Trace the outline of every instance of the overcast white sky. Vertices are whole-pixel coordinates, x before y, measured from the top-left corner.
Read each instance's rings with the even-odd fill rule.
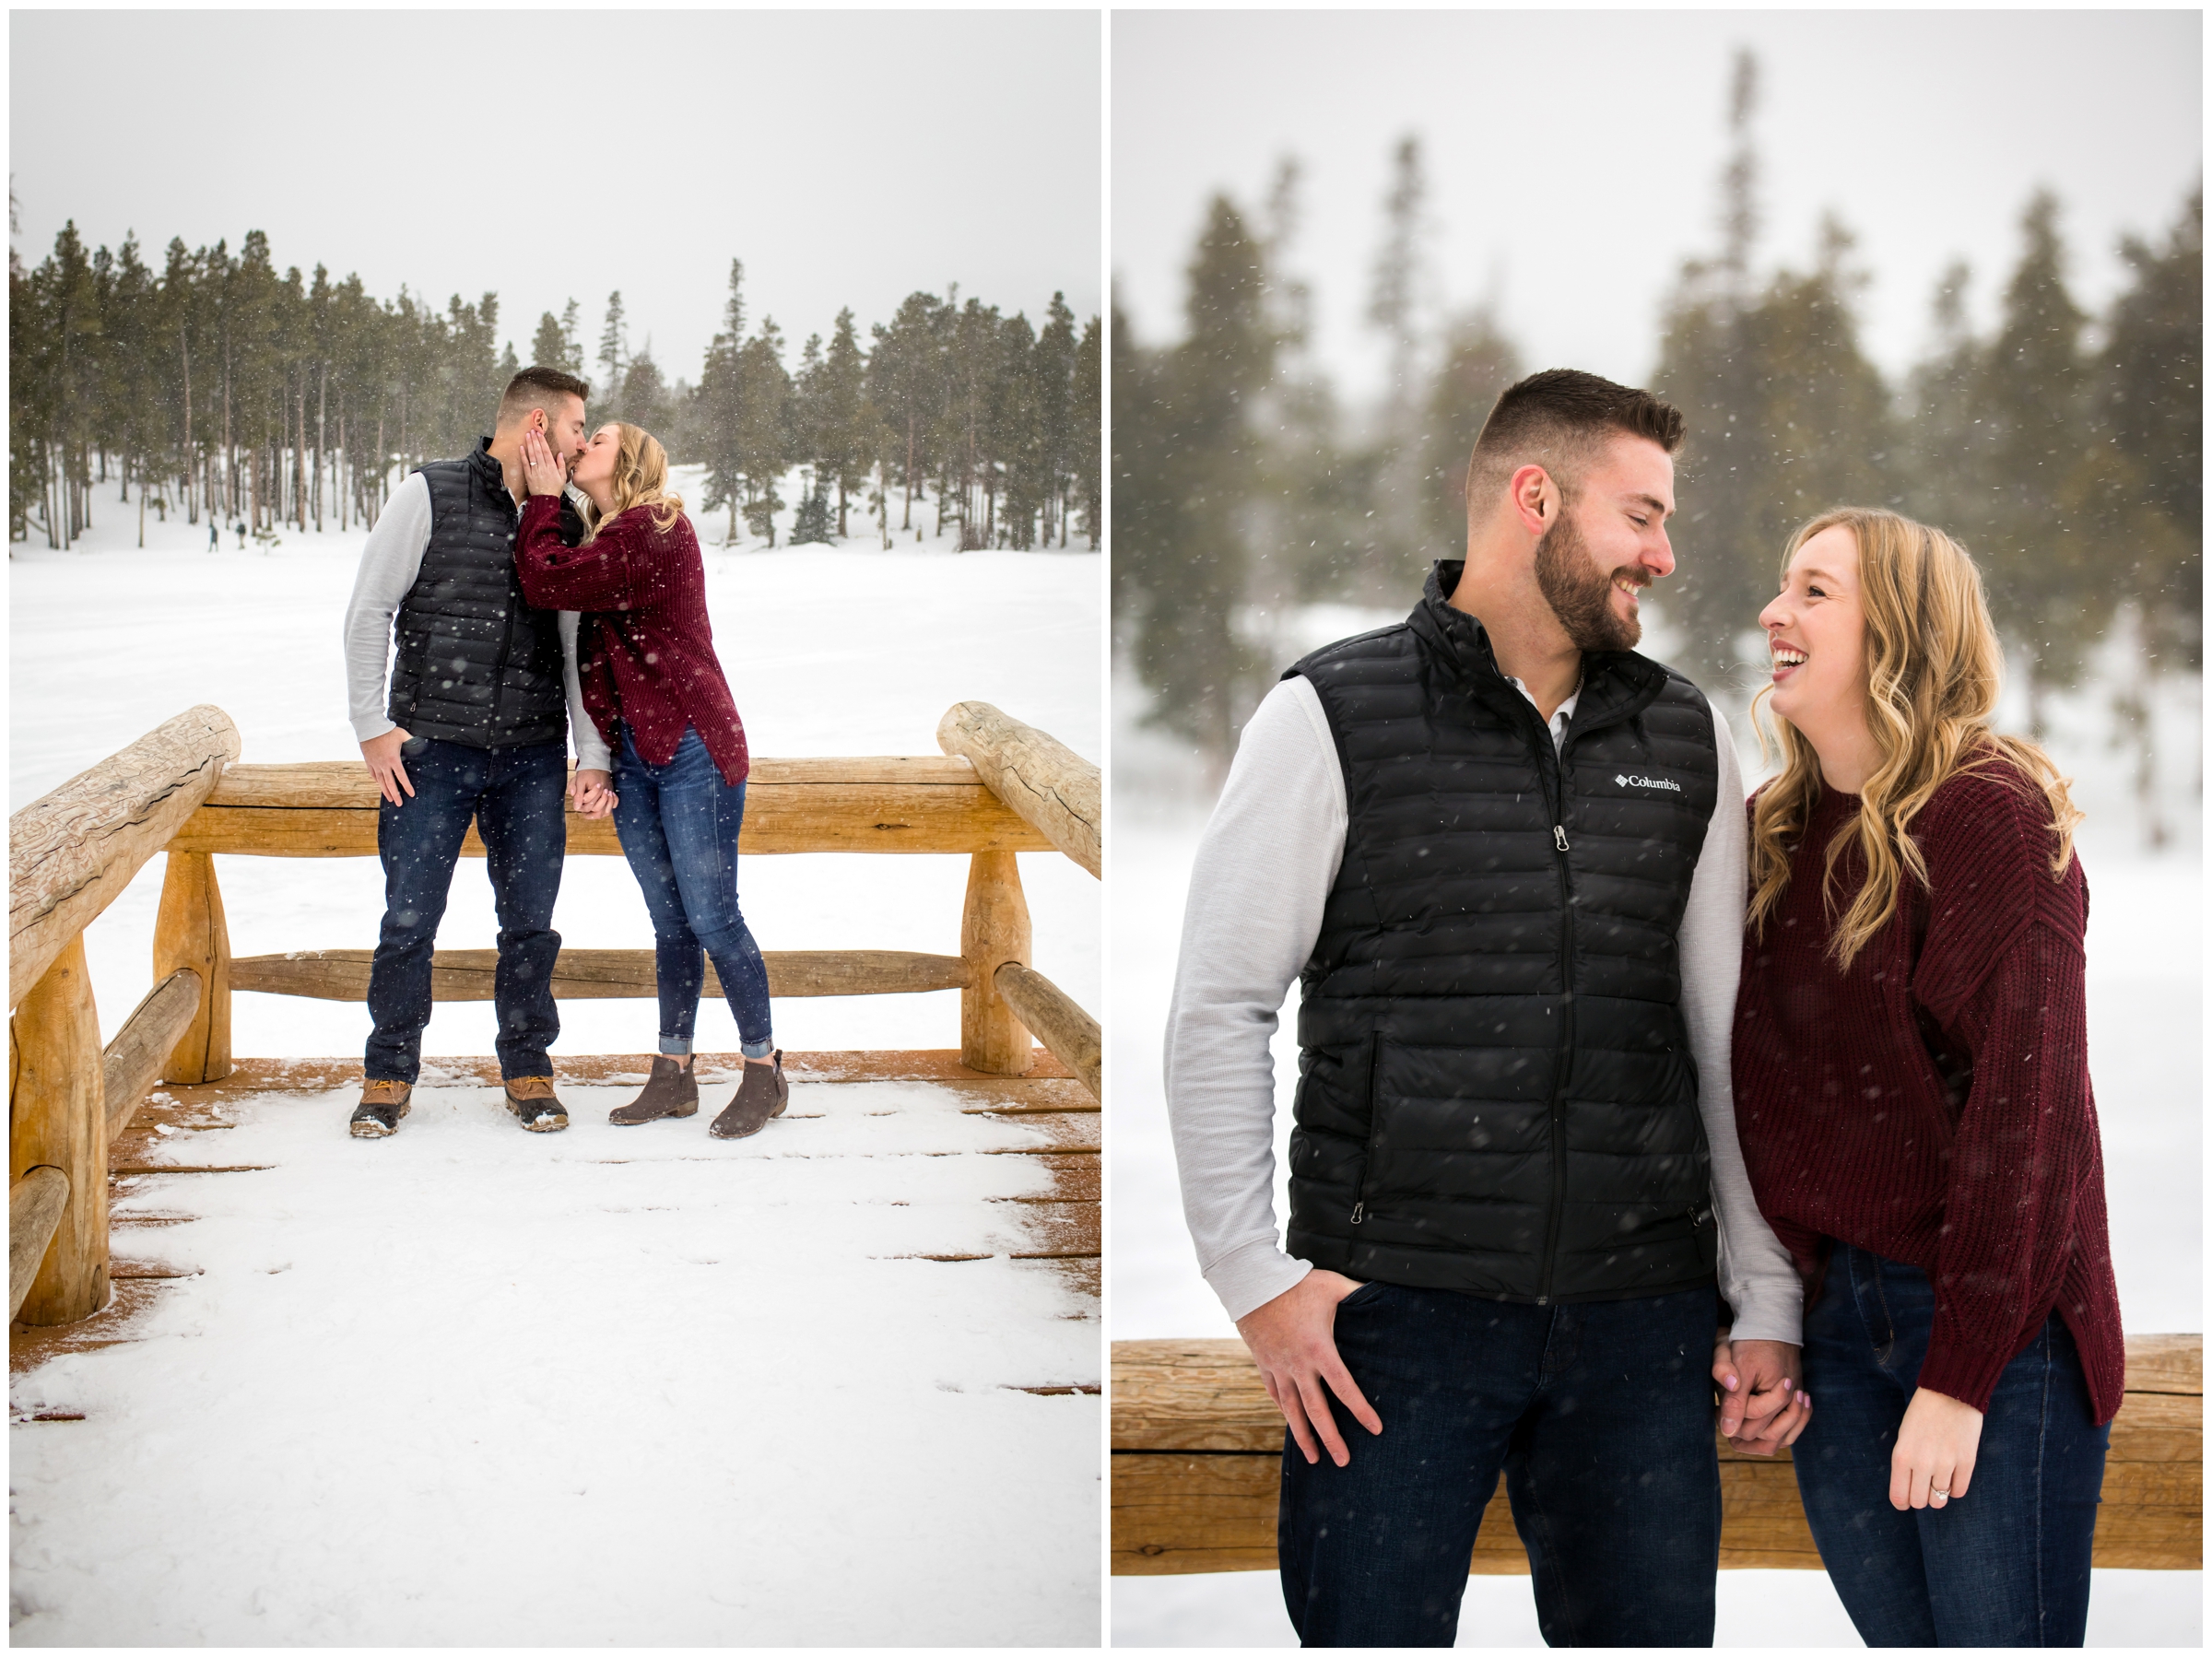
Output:
[[[1362,321],[1395,140],[1409,130],[1423,137],[1430,182],[1430,267],[1438,304],[1464,308],[1492,289],[1531,366],[1573,365],[1636,382],[1654,366],[1661,304],[1684,258],[1715,247],[1718,185],[1727,155],[1726,95],[1733,49],[1748,44],[1761,59],[1762,264],[1810,264],[1820,211],[1832,207],[1860,238],[1860,261],[1875,276],[1863,308],[1866,348],[1893,372],[1924,346],[1935,278],[1954,255],[1972,262],[1971,312],[1986,324],[2018,251],[2018,214],[2038,182],[2059,193],[2077,297],[2095,310],[2124,276],[2112,249],[2122,230],[2162,235],[2202,169],[2202,22],[2191,12],[1122,12],[1113,17],[1112,266],[1135,332],[1151,344],[1181,335],[1184,269],[1213,190],[1256,209],[1283,153],[1305,164],[1304,224],[1290,264],[1315,289],[1317,353],[1347,394],[1370,394],[1382,379],[1383,345]]]
[[[1100,24],[1095,12],[631,12],[607,8],[487,12],[11,12],[9,175],[20,209],[16,248],[35,264],[72,217],[89,245],[116,245],[134,228],[154,264],[172,235],[194,247],[265,229],[277,265],[358,273],[380,299],[406,285],[434,301],[499,292],[501,334],[525,359],[539,314],[581,300],[586,357],[594,356],[606,295],[622,290],[633,350],[651,341],[665,373],[694,381],[721,315],[731,258],[746,261],[749,323],[772,313],[794,348],[850,304],[865,332],[915,288],[960,290],[1037,321],[1058,288],[1081,320],[1100,311]]]

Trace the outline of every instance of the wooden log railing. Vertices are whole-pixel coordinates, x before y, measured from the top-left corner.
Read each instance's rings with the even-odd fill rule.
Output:
[[[1145,1575],[1277,1569],[1276,1529],[1284,1426],[1241,1340],[1116,1341],[1112,1352],[1111,1554],[1113,1574]],[[2126,1391],[2111,1436],[2094,1546],[2094,1564],[2109,1568],[2195,1569],[2202,1568],[2202,1335],[2136,1335],[2126,1342]],[[1773,1459],[1743,1456],[1719,1440],[1724,1510],[1720,1565],[1724,1569],[1821,1569],[1785,1451]],[[1472,1574],[1526,1572],[1528,1563],[1501,1487],[1485,1510],[1469,1568]]]
[[[232,959],[217,856],[374,856],[381,796],[359,762],[240,766],[237,729],[218,708],[185,712],[11,817],[11,1299],[24,1322],[70,1323],[107,1302],[107,1147],[155,1082],[217,1082],[231,1073],[231,996],[236,990],[356,1001],[365,997],[371,950],[335,948]],[[830,852],[968,855],[970,866],[957,956],[884,950],[768,952],[772,997],[960,991],[962,1064],[987,1074],[1025,1075],[1033,1064],[1032,1031],[1099,1095],[1098,1024],[1032,968],[1030,924],[1017,854],[1058,850],[1099,874],[1099,771],[1050,737],[981,702],[952,709],[939,729],[944,756],[753,760],[739,850],[753,855]],[[157,850],[169,853],[154,934],[154,988],[103,1052],[80,935]],[[652,950],[562,950],[552,984],[559,997],[653,996],[656,986]],[[434,1000],[490,999],[496,952],[453,949],[433,955]],[[570,854],[619,855],[613,822],[568,814]],[[461,854],[486,854],[473,826]],[[711,965],[705,993],[721,993]]]
[[[977,970],[963,996],[964,1047],[972,1028],[978,1048],[994,1052],[1012,1044],[1024,1024],[1102,1101],[1100,1029],[1096,1020],[1030,965],[1030,920],[1018,884],[979,892],[977,882],[984,874],[980,857],[971,875],[962,952]],[[1102,809],[1100,770],[1047,734],[1009,717],[987,702],[957,703],[940,721],[937,738],[946,754],[969,760],[992,793],[1037,832],[1096,878],[1101,870]]]
[[[187,711],[10,817],[10,1320],[47,1325],[74,1322],[99,1311],[108,1299],[107,1152],[112,1133],[152,1082],[147,1054],[159,1058],[201,1007],[203,976],[167,974],[104,1052],[82,941],[83,931],[196,811],[241,750],[237,728],[220,710],[203,705]]]

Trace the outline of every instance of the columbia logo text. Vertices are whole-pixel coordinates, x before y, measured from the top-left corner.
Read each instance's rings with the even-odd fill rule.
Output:
[[[1617,785],[1665,790],[1677,793],[1682,793],[1680,785],[1675,781],[1667,779],[1639,776],[1629,774],[1618,774],[1615,779]]]

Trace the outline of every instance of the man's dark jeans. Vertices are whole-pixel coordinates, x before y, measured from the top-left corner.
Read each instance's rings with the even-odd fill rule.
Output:
[[[1309,1465],[1287,1435],[1277,1543],[1284,1592],[1292,1625],[1306,1646],[1451,1646],[1480,1518],[1502,1468],[1518,1532],[1529,1553],[1541,1632],[1549,1645],[1711,1645],[1721,1515],[1711,1367],[1719,1301],[1712,1287],[1653,1297],[1547,1306],[1502,1303],[1453,1292],[1368,1284],[1337,1305],[1335,1338],[1347,1367],[1384,1425],[1376,1438],[1334,1404],[1351,1463]]]
[[[386,909],[371,969],[368,1003],[374,1028],[365,1052],[365,1076],[414,1083],[418,1072],[421,1034],[431,1015],[433,944],[466,832],[473,818],[484,843],[500,926],[494,1000],[499,1029],[496,1047],[504,1078],[553,1074],[547,1050],[560,1028],[551,981],[561,938],[550,927],[565,857],[566,744],[560,741],[491,751],[421,736],[405,743],[400,755],[415,793],[381,805],[377,844],[386,877]]]
[[[2098,1427],[2073,1339],[2055,1312],[2004,1370],[1988,1403],[1968,1492],[1939,1509],[1897,1510],[1888,1501],[1891,1453],[1933,1332],[1934,1291],[1923,1271],[1839,1242],[1830,1259],[1821,1296],[1806,1318],[1803,1381],[1814,1399],[1814,1417],[1792,1451],[1798,1487],[1824,1565],[1859,1634],[1869,1646],[2081,1646],[2086,1631],[2093,1538],[2110,1427]]]

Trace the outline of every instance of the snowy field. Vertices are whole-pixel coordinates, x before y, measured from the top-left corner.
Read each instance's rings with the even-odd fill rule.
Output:
[[[11,1638],[16,1644],[1094,1644],[1099,1631],[1100,1400],[1008,1390],[1098,1381],[1100,1322],[1047,1267],[999,1258],[951,1264],[895,1255],[1005,1252],[1039,1165],[1001,1152],[1040,1143],[1036,1131],[913,1084],[794,1082],[789,1115],[754,1141],[712,1142],[700,1118],[625,1133],[604,1119],[634,1087],[563,1086],[574,1126],[548,1138],[519,1134],[488,1086],[440,1086],[438,1057],[491,1051],[490,1004],[441,1005],[426,1037],[425,1092],[396,1139],[366,1146],[343,1134],[351,1092],[245,1100],[229,1131],[163,1138],[177,1163],[277,1164],[280,1171],[147,1180],[119,1205],[118,1252],[206,1275],[162,1287],[142,1339],[13,1378]],[[1089,553],[956,553],[937,539],[882,552],[863,520],[845,548],[720,547],[723,518],[702,523],[715,639],[757,755],[934,754],[936,720],[955,700],[986,699],[1094,758],[1101,752],[1102,561]],[[206,526],[136,524],[109,493],[104,522],[67,554],[18,545],[10,565],[11,810],[198,701],[231,713],[249,763],[353,758],[337,630],[364,535],[283,535],[275,548],[206,552]],[[740,871],[746,912],[764,947],[958,950],[964,857],[748,857]],[[382,904],[373,859],[218,861],[234,953],[371,945]],[[792,1052],[957,1047],[958,993],[779,1001],[776,1039]],[[1040,969],[1091,1009],[1101,1004],[1100,887],[1064,857],[1022,857]],[[355,1005],[240,993],[233,1045],[241,1055],[358,1058],[369,1025]],[[104,1039],[147,989],[159,858],[86,934]],[[554,923],[571,946],[649,947],[643,904],[620,858],[571,859]],[[563,1002],[562,1055],[648,1052],[656,1030],[650,1001]],[[480,861],[461,864],[439,945],[488,948],[497,932]],[[702,1050],[735,1050],[727,1008],[709,1003],[699,1018]],[[126,1222],[185,1211],[191,1226],[139,1228]],[[730,1089],[708,1076],[709,1113]]]
[[[2142,850],[2128,754],[2113,747],[2110,687],[2103,677],[2054,705],[2053,747],[2089,819],[2077,841],[2093,896],[2088,945],[2091,1062],[2103,1139],[2115,1265],[2126,1328],[2147,1334],[2203,1330],[2202,1140],[2203,900],[2201,864],[2201,687],[2194,678],[2164,686],[2156,702],[2163,804],[2175,839],[2162,854]],[[1116,676],[1108,1102],[1112,1124],[1108,1256],[1112,1338],[1232,1336],[1236,1331],[1197,1272],[1183,1223],[1160,1079],[1160,1050],[1191,861],[1209,798],[1202,772],[1181,745],[1135,723],[1142,688]],[[1121,1645],[1283,1646],[1295,1644],[1274,1573],[1112,1579],[1112,1640]],[[1823,1572],[1723,1571],[1717,1643],[1738,1646],[1851,1646],[1858,1640]],[[2201,1572],[2097,1571],[2088,1635],[2092,1645],[2201,1646],[2203,1625]],[[1458,1643],[1500,1646],[1540,1644],[1526,1577],[1470,1577]],[[1284,662],[1326,640],[1397,619],[1401,616],[1317,605],[1254,627]],[[1296,1063],[1295,988],[1276,1041],[1278,1219]],[[1738,747],[1756,774],[1756,744],[1739,728]]]

